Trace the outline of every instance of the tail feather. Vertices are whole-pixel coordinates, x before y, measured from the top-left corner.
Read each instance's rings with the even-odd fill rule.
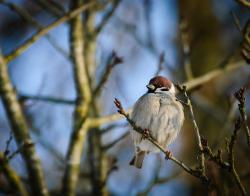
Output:
[[[140,151],[136,153],[136,154],[131,161],[130,164],[131,165],[135,166],[135,167],[140,169],[142,166],[143,161],[146,154],[146,152],[144,151]]]

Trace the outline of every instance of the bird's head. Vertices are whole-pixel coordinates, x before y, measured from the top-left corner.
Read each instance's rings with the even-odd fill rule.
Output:
[[[163,93],[173,95],[175,95],[175,87],[173,83],[168,79],[162,76],[157,76],[153,78],[148,82],[150,83],[146,86],[148,89],[148,93]]]

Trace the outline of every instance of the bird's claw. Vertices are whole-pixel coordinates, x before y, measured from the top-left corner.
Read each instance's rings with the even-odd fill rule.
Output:
[[[148,139],[150,136],[149,130],[148,129],[144,129],[142,135],[142,139]]]
[[[166,150],[165,153],[165,159],[167,159],[167,160],[171,158],[172,156],[172,155],[171,151]]]

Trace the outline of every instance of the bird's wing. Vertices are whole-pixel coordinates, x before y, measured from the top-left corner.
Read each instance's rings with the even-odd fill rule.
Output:
[[[151,124],[154,117],[158,115],[160,105],[159,98],[154,96],[151,94],[146,94],[141,97],[138,100],[134,106],[131,116],[131,118],[135,123],[138,126],[144,129],[148,129],[150,132],[151,135],[150,125]],[[139,134],[132,130],[131,133],[132,139],[134,140],[135,144],[137,144],[141,142],[141,134]]]
[[[159,143],[165,147],[168,145],[175,139],[181,128],[183,123],[184,117],[182,105],[173,98],[169,97],[170,98],[161,99],[160,102],[160,109],[158,114],[158,118],[155,119],[152,124],[152,131],[157,134],[155,136],[158,142]],[[155,130],[153,129],[159,129],[157,130],[153,131]]]

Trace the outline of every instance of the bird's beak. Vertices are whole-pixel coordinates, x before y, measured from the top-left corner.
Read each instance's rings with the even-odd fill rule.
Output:
[[[150,91],[154,91],[155,90],[155,86],[151,84],[149,84],[146,86]]]

